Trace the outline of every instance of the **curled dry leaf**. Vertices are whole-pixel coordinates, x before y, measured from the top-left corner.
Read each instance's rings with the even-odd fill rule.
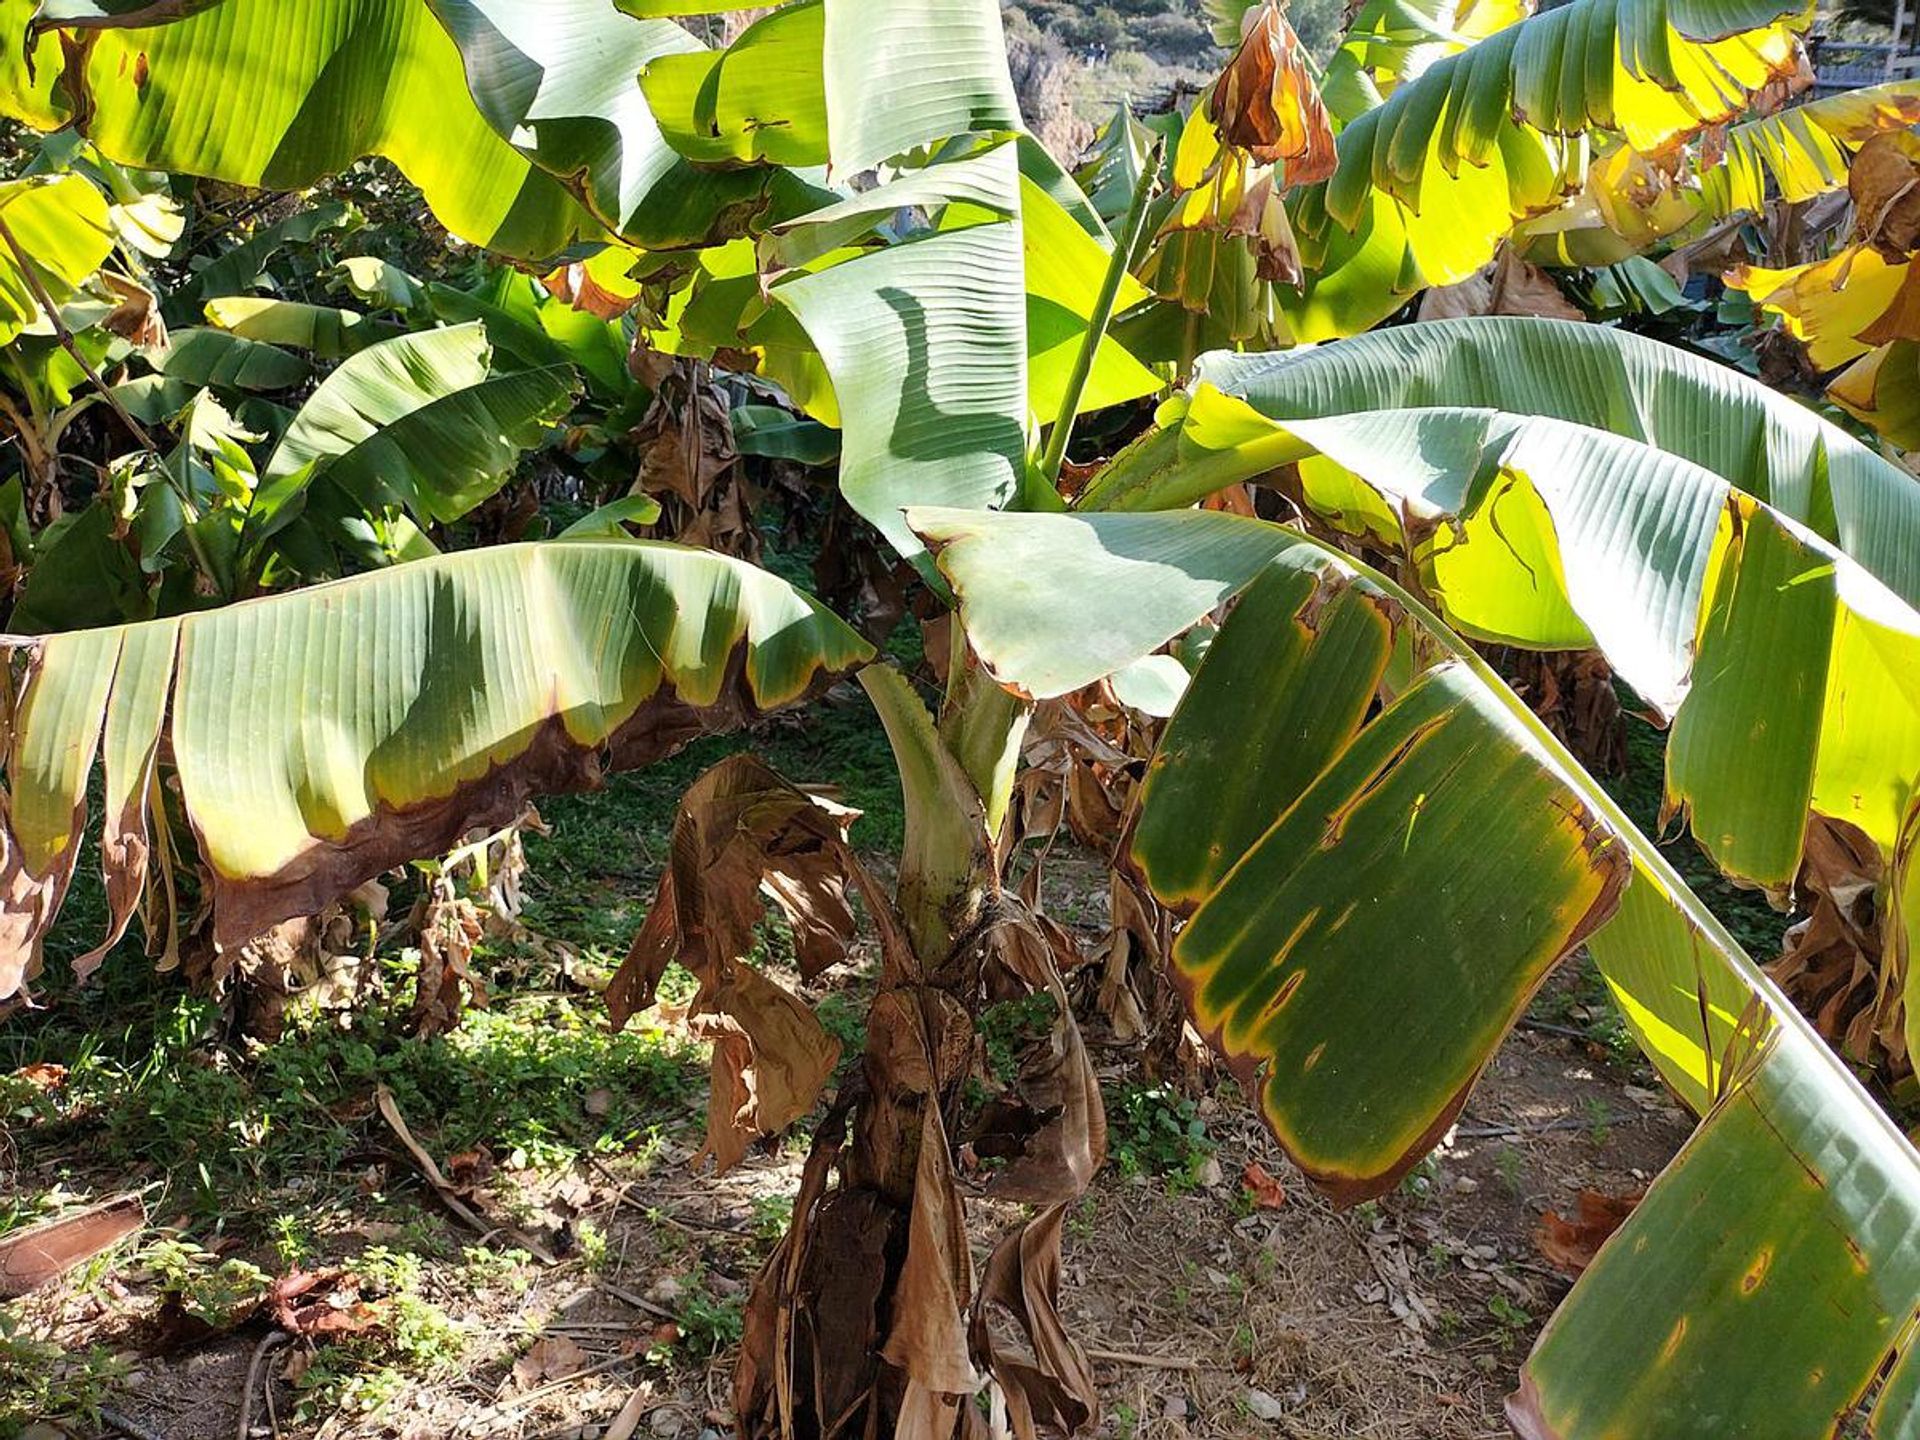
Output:
[[[461,1192],[470,1195],[490,1178],[495,1168],[492,1155],[484,1149],[476,1148],[449,1155],[445,1173],[450,1183]]]
[[[133,280],[109,270],[100,272],[99,279],[115,302],[113,310],[101,321],[103,328],[130,341],[136,349],[165,350],[168,344],[168,334],[155,293]]]
[[[535,1340],[525,1353],[514,1363],[512,1374],[516,1386],[524,1391],[546,1382],[564,1379],[582,1370],[588,1362],[587,1353],[575,1342],[563,1336],[541,1336]]]
[[[1058,1309],[1063,1205],[1054,1205],[1003,1239],[990,1257],[971,1318],[971,1333],[976,1353],[1004,1395],[1015,1440],[1035,1440],[1040,1433],[1077,1434],[1095,1418],[1098,1409],[1097,1394],[1085,1352],[1066,1330]],[[992,1311],[1002,1310],[1017,1324],[1026,1344],[1020,1351],[1000,1343],[993,1334]]]
[[[1538,1248],[1548,1261],[1570,1275],[1579,1275],[1590,1265],[1602,1244],[1627,1219],[1644,1195],[1644,1190],[1616,1196],[1583,1189],[1577,1198],[1575,1217],[1569,1221],[1550,1209],[1543,1216],[1537,1239]]]
[[[865,1401],[872,1386],[881,1335],[881,1297],[888,1277],[888,1253],[896,1238],[896,1214],[872,1190],[828,1190],[829,1181],[840,1160],[845,1136],[845,1108],[836,1108],[822,1122],[802,1174],[791,1225],[753,1282],[745,1315],[741,1357],[734,1371],[733,1405],[745,1432],[756,1439],[789,1433],[788,1419],[798,1411],[833,1417],[849,1416]]]
[[[1280,1181],[1273,1176],[1259,1163],[1249,1161],[1242,1171],[1242,1186],[1256,1207],[1262,1209],[1280,1209],[1286,1205],[1286,1192]]]
[[[390,1307],[382,1302],[361,1300],[357,1286],[344,1271],[307,1272],[296,1269],[272,1282],[265,1301],[276,1326],[297,1337],[309,1339],[334,1339],[367,1333],[387,1325]]]
[[[1245,150],[1263,164],[1283,164],[1287,186],[1312,184],[1330,178],[1338,164],[1335,141],[1328,115],[1309,70],[1305,51],[1285,17],[1279,0],[1267,0],[1249,20],[1241,46],[1229,62],[1209,99],[1207,113],[1224,145]]]
[[[757,561],[760,553],[759,530],[752,522],[726,397],[717,389],[705,367],[694,362],[677,362],[660,378],[653,404],[626,439],[641,458],[634,491],[659,497],[668,506],[667,525],[660,533],[672,535],[676,542]]]
[[[1851,160],[1847,187],[1854,203],[1858,236],[1876,249],[1892,263],[1905,262],[1920,245],[1920,137],[1905,129],[1876,134],[1865,142]]]

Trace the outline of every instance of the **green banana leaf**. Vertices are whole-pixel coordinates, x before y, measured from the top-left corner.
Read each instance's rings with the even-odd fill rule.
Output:
[[[1695,1137],[1590,1269],[1531,1355],[1508,1411],[1521,1434],[1537,1440],[1634,1436],[1828,1434],[1913,1333],[1920,1285],[1920,1157],[1607,796],[1472,651],[1414,596],[1330,547],[1263,522],[1212,512],[1052,516],[913,511],[912,521],[939,555],[977,652],[1000,681],[1049,695],[1158,644],[1238,595],[1151,762],[1131,858],[1160,899],[1187,915],[1172,960],[1198,1025],[1232,1065],[1289,1152],[1339,1199],[1382,1193],[1445,1133],[1479,1071],[1546,972],[1578,944],[1590,945],[1650,1058],[1705,1118]],[[1910,1385],[1881,1424],[1914,1424]]]
[[[97,270],[111,252],[114,234],[105,199],[91,183],[76,174],[31,177],[0,183],[0,219],[32,266],[32,277],[57,305],[72,297],[82,283]],[[25,328],[44,323],[41,305],[14,249],[0,244],[0,344],[11,343]]]
[[[187,173],[268,189],[299,189],[372,153],[388,157],[417,184],[447,229],[472,242],[520,256],[545,258],[601,231],[559,184],[497,136],[467,97],[460,52],[421,0],[305,0],[291,8],[279,0],[226,0],[179,15],[174,7],[146,7],[90,17],[69,49],[30,37],[36,0],[0,0],[0,23],[10,48],[23,35],[35,48],[39,74],[29,83],[24,67],[0,66],[0,111],[41,127],[73,122],[107,157],[122,164]],[[77,112],[63,96],[88,99]]]
[[[480,324],[406,334],[363,349],[340,364],[297,412],[263,471],[263,483],[289,478],[311,465],[367,505],[400,504],[422,522],[456,520],[501,486],[521,453],[532,446],[569,410],[578,388],[572,372],[562,365],[498,375],[490,372],[491,348]]]
[[[644,248],[701,246],[742,230],[746,219],[765,208],[770,174],[765,168],[721,171],[698,168],[671,148],[642,89],[641,76],[656,61],[685,57],[710,64],[700,42],[671,20],[627,18],[603,0],[425,0],[464,61],[466,85],[498,140],[568,188],[609,230]]]
[[[182,618],[49,635],[37,643],[7,741],[8,843],[0,877],[0,997],[14,994],[36,966],[38,946],[71,877],[95,756],[103,761],[107,812],[102,852],[118,936],[145,881],[152,769],[163,744],[177,770],[179,803],[212,876],[215,942],[235,946],[288,917],[314,913],[365,879],[406,860],[444,850],[473,826],[506,822],[532,794],[594,787],[602,768],[644,765],[695,738],[791,702],[872,656],[871,648],[827,610],[766,571],[713,553],[653,542],[566,541],[469,551]]]
[[[1600,427],[1695,462],[1830,540],[1909,604],[1920,605],[1920,489],[1913,477],[1793,400],[1715,361],[1612,327],[1513,317],[1476,317],[1398,327],[1291,354],[1208,355],[1197,364],[1195,400],[1179,398],[1163,412],[1164,424],[1102,473],[1080,503],[1089,509],[1145,509],[1190,503],[1215,489],[1301,458],[1313,448],[1268,423],[1370,410],[1448,406],[1485,407]],[[1202,403],[1199,391],[1218,392]]]

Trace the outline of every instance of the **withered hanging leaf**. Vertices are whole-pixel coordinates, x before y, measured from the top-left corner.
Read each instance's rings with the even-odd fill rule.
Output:
[[[485,982],[470,967],[475,945],[485,931],[479,911],[470,899],[434,899],[426,903],[419,931],[420,957],[415,1000],[410,1019],[412,1030],[421,1037],[447,1033],[456,1028],[467,1007],[486,1008],[488,994]]]
[[[985,1106],[974,1139],[979,1154],[1008,1160],[987,1186],[995,1197],[1034,1203],[1061,1203],[1083,1194],[1106,1157],[1106,1123],[1097,1083],[1063,982],[1062,973],[1078,968],[1079,954],[1064,931],[1051,921],[1023,907],[995,932],[997,961],[1028,995],[1049,995],[1054,1001],[1053,1022],[1046,1035],[1025,1050],[1009,1093]]]
[[[140,1229],[146,1216],[137,1196],[122,1196],[70,1215],[42,1222],[0,1237],[0,1299],[10,1299],[25,1295],[108,1249]]]
[[[676,818],[670,864],[627,957],[604,996],[616,1028],[651,1004],[668,962],[681,960],[701,983],[689,1009],[689,1027],[715,1044],[706,1153],[724,1170],[739,1160],[752,1139],[783,1128],[811,1108],[838,1060],[839,1048],[807,1006],[745,962],[766,896],[778,906],[793,928],[800,969],[809,979],[842,958],[855,926],[846,891],[849,881],[861,886],[884,934],[890,932],[890,911],[847,845],[847,829],[858,813],[802,792],[750,754],[726,758],[697,779],[683,798]]]
[[[1879,133],[1867,141],[1854,156],[1849,170],[1848,189],[1854,202],[1858,235],[1893,263],[1905,262],[1920,245],[1920,137],[1903,130]]]
[[[752,1140],[777,1132],[810,1111],[839,1059],[840,1046],[802,1001],[743,961],[723,960],[710,984],[705,977],[688,1016],[690,1033],[713,1042],[707,1138],[695,1164],[711,1153],[721,1173],[740,1161]]]
[[[1873,841],[1856,827],[1817,814],[1809,817],[1800,871],[1794,883],[1795,911],[1802,917],[1784,935],[1782,955],[1768,966],[1769,972],[1830,1043],[1852,1062],[1873,1066],[1891,1081],[1912,1071],[1904,1024],[1904,968],[1894,950],[1894,936],[1884,904],[1885,859]]]
[[[678,958],[698,975],[751,950],[753,928],[763,912],[761,893],[774,901],[792,926],[801,973],[811,979],[842,958],[855,927],[846,891],[849,879],[866,887],[870,901],[878,902],[847,843],[847,830],[860,813],[803,792],[750,754],[726,758],[699,777],[683,796],[675,824],[669,868],[625,962],[609,984],[605,997],[616,1028],[653,1003],[656,986],[668,963]]]
[[[953,1181],[948,1140],[937,1103],[924,1103],[906,1257],[895,1290],[893,1324],[881,1353],[886,1361],[904,1372],[909,1382],[941,1396],[972,1396],[981,1383],[972,1363],[965,1320],[971,1297],[973,1276],[962,1202]]]
[[[1098,1415],[1097,1393],[1085,1352],[1069,1335],[1058,1311],[1063,1205],[1054,1205],[1001,1241],[989,1259],[972,1315],[971,1330],[975,1351],[1003,1392],[1016,1440],[1036,1440],[1041,1433],[1077,1434]],[[1028,1344],[1025,1354],[1003,1349],[993,1338],[990,1308],[1003,1308],[1019,1326]]]
[[[109,332],[127,339],[137,350],[164,350],[168,344],[168,334],[155,294],[135,281],[111,271],[102,271],[98,279],[115,301],[114,309],[99,323]]]
[[[1304,48],[1286,20],[1279,0],[1266,0],[1246,31],[1244,39],[1214,88],[1206,110],[1223,144],[1248,151],[1263,164],[1284,164],[1286,187],[1311,184],[1331,178],[1338,161],[1331,123],[1310,73]]]

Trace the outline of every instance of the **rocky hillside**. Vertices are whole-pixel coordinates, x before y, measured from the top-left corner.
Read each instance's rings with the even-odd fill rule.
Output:
[[[1226,53],[1216,42],[1216,26],[1230,32],[1241,0],[1008,0],[1004,7],[1010,55],[1026,118],[1047,145],[1064,157],[1076,153],[1122,99],[1139,108],[1156,108],[1204,86],[1223,62]],[[1343,0],[1293,0],[1288,16],[1310,49],[1322,59],[1331,52],[1339,31]]]

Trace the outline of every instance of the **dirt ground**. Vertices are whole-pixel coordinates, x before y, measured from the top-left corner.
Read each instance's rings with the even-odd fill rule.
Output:
[[[1105,1409],[1097,1433],[1107,1437],[1399,1437],[1446,1440],[1507,1435],[1500,1407],[1536,1331],[1570,1283],[1538,1247],[1543,1211],[1571,1212],[1582,1189],[1620,1196],[1642,1188],[1685,1139],[1689,1124],[1639,1065],[1553,1021],[1532,1019],[1507,1041],[1444,1146],[1390,1197],[1340,1214],[1314,1193],[1241,1105],[1206,1095],[1197,1104],[1214,1152],[1188,1174],[1106,1171],[1066,1223],[1065,1311],[1095,1361]],[[299,1345],[264,1350],[270,1331],[259,1320],[226,1337],[150,1355],[154,1294],[111,1278],[32,1302],[68,1344],[119,1340],[131,1366],[109,1401],[109,1429],[45,1428],[38,1433],[194,1440],[236,1434],[250,1371],[257,1376],[248,1432],[257,1437],[535,1437],[615,1440],[626,1434],[697,1438],[728,1433],[728,1344],[723,1326],[706,1361],[689,1358],[688,1304],[737,1315],[738,1299],[777,1230],[803,1155],[797,1143],[779,1145],[717,1180],[688,1170],[699,1139],[697,1103],[669,1122],[669,1140],[646,1158],[594,1157],[561,1175],[496,1174],[485,1191],[487,1213],[558,1244],[581,1229],[599,1236],[593,1250],[549,1265],[509,1257],[478,1278],[472,1264],[430,1270],[420,1286],[463,1334],[458,1363],[404,1379],[372,1413],[302,1421],[294,1380],[311,1362]],[[390,1220],[351,1225],[326,1237],[327,1259],[394,1242],[402,1227]],[[1533,1012],[1582,1016],[1579,970],[1555,981]],[[979,1255],[1013,1212],[977,1203],[971,1221]],[[1252,1163],[1279,1182],[1258,1204],[1242,1178]],[[414,1184],[402,1164],[368,1180],[404,1193]],[[511,1240],[453,1229],[460,1245],[511,1245]]]

